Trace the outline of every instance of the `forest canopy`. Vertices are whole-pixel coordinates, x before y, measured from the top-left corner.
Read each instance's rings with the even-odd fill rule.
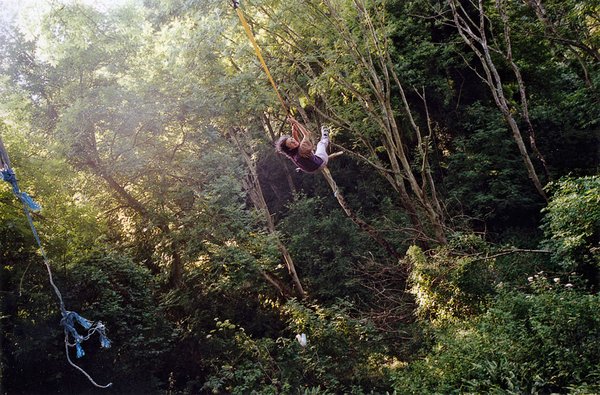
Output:
[[[600,393],[600,1],[596,0],[241,0],[154,0],[92,1],[58,0],[21,3],[3,0],[0,30],[0,144],[3,181],[0,187],[0,392],[8,394],[201,394],[299,394]],[[328,167],[316,173],[304,173],[274,148],[278,138],[291,134],[290,116],[313,132],[316,144],[323,126],[329,128]],[[94,336],[82,343],[67,333],[65,308],[106,327],[109,349]],[[43,208],[30,211],[14,187],[18,187]],[[70,359],[99,384],[113,383],[104,390],[73,367]]]

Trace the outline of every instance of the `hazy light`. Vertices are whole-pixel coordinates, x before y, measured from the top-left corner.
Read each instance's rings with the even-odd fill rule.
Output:
[[[45,13],[53,8],[57,8],[64,4],[80,4],[93,7],[102,12],[108,11],[136,1],[134,0],[0,0],[0,23],[5,23],[12,20],[19,20],[23,18],[30,19],[35,19],[35,17]]]
[[[64,5],[80,4],[86,6],[92,7],[101,12],[107,12],[113,9],[118,8],[127,4],[140,3],[142,0],[0,0],[0,28],[3,25],[13,24],[27,36],[31,37],[37,34],[42,16],[53,9],[59,9]]]

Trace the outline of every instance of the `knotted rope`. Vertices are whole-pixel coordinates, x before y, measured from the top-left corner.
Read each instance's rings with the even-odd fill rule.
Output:
[[[50,283],[59,301],[62,318],[60,322],[63,327],[65,336],[65,346],[66,356],[69,363],[87,377],[90,382],[95,386],[101,388],[109,388],[112,384],[101,385],[97,384],[86,371],[72,362],[69,353],[69,347],[75,347],[77,358],[82,358],[85,354],[81,343],[89,339],[93,334],[98,333],[100,338],[100,344],[102,348],[109,348],[111,343],[106,334],[106,329],[104,325],[101,321],[93,322],[82,317],[75,312],[67,311],[60,291],[54,282],[50,264],[31,216],[31,212],[37,212],[41,210],[41,206],[34,201],[27,193],[20,191],[15,173],[10,166],[10,160],[0,137],[0,174],[3,180],[11,184],[13,193],[22,202],[25,214],[41,254],[48,273]],[[85,336],[78,333],[75,327],[76,322],[88,331]]]

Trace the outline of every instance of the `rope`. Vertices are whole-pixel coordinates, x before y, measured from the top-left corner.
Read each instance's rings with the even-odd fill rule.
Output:
[[[36,228],[32,219],[31,212],[41,211],[41,207],[26,193],[20,191],[15,173],[10,166],[10,161],[8,155],[0,137],[0,164],[1,168],[0,173],[3,180],[9,182],[12,186],[13,192],[21,202],[30,227],[41,254],[48,273],[49,281],[58,299],[62,317],[61,324],[63,326],[65,335],[65,349],[68,362],[74,367],[84,374],[93,385],[100,388],[109,388],[112,384],[101,385],[97,384],[85,370],[73,363],[69,354],[69,347],[75,347],[78,358],[84,357],[85,353],[80,343],[87,340],[95,333],[99,333],[101,348],[109,348],[111,343],[106,334],[106,329],[103,323],[99,321],[95,323],[84,318],[75,312],[67,311],[60,291],[54,282],[51,267],[47,256]],[[75,322],[88,330],[87,335],[83,336],[79,334],[75,328]],[[74,339],[74,343],[69,343],[69,335]]]
[[[30,211],[36,212],[40,211],[41,207],[26,193],[19,190],[16,178],[14,171],[10,168],[6,168],[1,171],[2,179],[8,182],[12,185],[13,192]]]
[[[286,104],[279,92],[277,85],[272,77],[268,67],[263,57],[260,49],[256,41],[251,29],[246,20],[242,11],[239,7],[239,1],[233,0],[233,6],[243,26],[248,37],[254,48],[256,54],[276,94],[286,114],[289,112]]]

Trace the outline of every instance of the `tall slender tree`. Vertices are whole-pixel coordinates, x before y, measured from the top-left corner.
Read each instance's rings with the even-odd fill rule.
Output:
[[[528,174],[537,191],[543,198],[547,199],[542,182],[532,161],[518,122],[513,114],[515,109],[505,92],[505,82],[499,70],[498,61],[494,59],[494,54],[499,54],[512,70],[519,86],[520,98],[520,108],[522,116],[529,127],[529,136],[532,149],[538,156],[545,167],[545,160],[537,148],[532,126],[529,118],[528,101],[524,81],[519,68],[513,57],[510,29],[506,14],[506,2],[502,0],[496,0],[497,9],[501,16],[502,23],[499,35],[504,42],[504,48],[494,45],[497,37],[490,36],[494,30],[490,24],[490,19],[483,0],[464,2],[453,0],[447,0],[451,10],[452,21],[463,41],[477,57],[483,70],[483,74],[477,73],[480,78],[488,87],[497,106],[510,129]]]

